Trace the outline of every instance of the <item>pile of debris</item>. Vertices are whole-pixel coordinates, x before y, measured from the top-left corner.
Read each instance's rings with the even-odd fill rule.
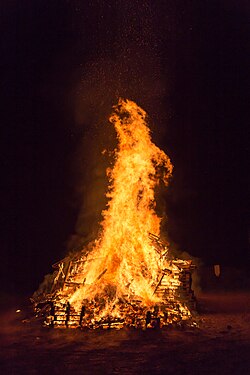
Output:
[[[37,316],[43,317],[44,325],[59,328],[79,328],[98,329],[131,327],[138,328],[154,328],[166,326],[180,326],[184,325],[195,326],[196,323],[193,317],[196,310],[196,301],[192,287],[192,273],[195,267],[191,260],[169,259],[167,246],[156,236],[150,233],[150,238],[155,249],[159,256],[162,260],[166,259],[166,267],[162,269],[155,284],[154,293],[160,302],[149,308],[140,300],[140,296],[125,295],[120,298],[112,299],[115,292],[111,290],[107,290],[106,296],[96,296],[93,300],[84,299],[80,308],[76,309],[64,296],[71,296],[78,288],[83,286],[85,282],[83,271],[85,262],[90,262],[91,258],[89,253],[78,252],[73,256],[65,258],[53,265],[55,270],[53,282],[50,290],[35,296],[32,300],[35,312]],[[98,278],[100,278],[105,274],[106,270],[105,268]],[[109,310],[106,309],[107,300],[109,300]],[[119,311],[119,314],[115,314],[114,311]]]

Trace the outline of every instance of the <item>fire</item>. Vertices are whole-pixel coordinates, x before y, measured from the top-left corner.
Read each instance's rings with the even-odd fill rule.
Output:
[[[155,213],[154,187],[159,183],[160,176],[159,169],[163,167],[163,177],[166,184],[172,171],[172,165],[167,155],[152,143],[149,129],[146,123],[146,113],[132,101],[120,100],[110,119],[117,132],[118,142],[118,147],[115,153],[115,163],[113,169],[107,171],[110,183],[109,190],[106,196],[110,199],[107,210],[103,211],[103,235],[96,245],[91,255],[95,260],[86,264],[85,274],[86,282],[69,300],[74,304],[85,298],[93,298],[98,294],[105,293],[105,288],[110,287],[115,291],[116,299],[126,294],[138,295],[148,305],[157,299],[153,296],[154,284],[159,272],[159,258],[149,238],[149,232],[159,235],[161,219]],[[105,274],[98,279],[105,269]]]
[[[118,145],[114,153],[115,160],[113,168],[107,170],[109,181],[109,187],[106,195],[108,199],[107,209],[102,212],[103,217],[101,237],[94,242],[90,251],[82,250],[69,262],[62,261],[57,264],[58,273],[54,280],[54,287],[61,280],[60,288],[54,288],[54,293],[51,299],[58,306],[68,304],[64,313],[69,319],[71,308],[80,315],[80,319],[87,327],[94,327],[107,322],[120,320],[122,323],[138,325],[134,316],[143,316],[146,312],[165,317],[165,323],[170,322],[169,314],[178,315],[182,318],[189,317],[190,312],[186,305],[180,302],[180,276],[183,269],[191,266],[191,262],[172,259],[166,245],[159,240],[161,219],[155,212],[155,189],[161,179],[167,185],[172,174],[173,167],[168,156],[153,143],[147,123],[145,111],[132,101],[120,99],[110,118],[110,123],[114,126],[117,133]]]

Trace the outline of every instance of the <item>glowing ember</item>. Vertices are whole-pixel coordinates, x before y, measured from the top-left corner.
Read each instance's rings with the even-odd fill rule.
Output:
[[[168,249],[159,239],[161,219],[157,215],[155,211],[155,188],[161,178],[167,186],[173,167],[168,156],[152,142],[149,129],[146,122],[146,113],[132,101],[126,100],[120,100],[109,120],[117,131],[118,146],[115,152],[115,163],[113,168],[107,171],[110,183],[107,195],[109,202],[105,211],[103,210],[102,235],[92,246],[90,250],[83,249],[72,257],[63,260],[56,265],[57,271],[54,280],[53,293],[45,296],[50,302],[50,313],[54,324],[60,325],[62,321],[67,326],[76,324],[91,328],[104,327],[113,325],[119,327],[124,325],[143,326],[142,320],[146,320],[146,325],[158,324],[167,324],[182,321],[191,317],[187,302],[190,296],[183,297],[183,289],[192,294],[189,281],[191,265],[190,261],[173,260],[170,256]],[[76,316],[75,321],[71,316]]]

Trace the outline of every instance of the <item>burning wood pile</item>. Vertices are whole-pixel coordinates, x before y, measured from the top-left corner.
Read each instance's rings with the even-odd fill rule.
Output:
[[[60,261],[53,266],[55,270],[51,287],[46,293],[37,294],[33,301],[36,313],[44,316],[44,324],[55,327],[110,328],[134,327],[139,328],[149,327],[153,328],[168,325],[195,325],[191,313],[195,308],[195,300],[191,285],[192,280],[191,276],[194,266],[191,261],[174,259],[169,252],[168,246],[161,241],[159,236],[161,219],[156,215],[154,191],[161,178],[167,186],[172,170],[172,165],[167,155],[152,143],[149,129],[146,122],[146,113],[132,101],[120,100],[110,119],[116,129],[118,140],[118,146],[114,153],[115,161],[113,168],[107,171],[110,183],[107,195],[109,199],[107,209],[103,211],[102,234],[87,250],[83,249]]]

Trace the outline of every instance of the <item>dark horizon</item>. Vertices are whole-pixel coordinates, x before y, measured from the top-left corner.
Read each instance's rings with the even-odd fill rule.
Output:
[[[205,265],[219,264],[244,268],[249,267],[249,143],[247,89],[249,23],[250,7],[247,1],[232,1],[194,2],[190,5],[183,1],[167,1],[163,3],[150,1],[111,1],[108,5],[103,1],[35,1],[27,0],[20,5],[19,1],[5,2],[2,6],[2,61],[3,123],[1,208],[2,228],[2,291],[13,293],[29,293],[37,288],[46,273],[51,272],[51,265],[65,256],[72,243],[77,243],[79,236],[90,238],[95,231],[105,201],[103,197],[106,186],[105,171],[108,161],[100,153],[105,148],[115,148],[115,135],[107,119],[119,96],[134,100],[148,112],[153,141],[169,155],[174,165],[174,176],[168,191],[161,195],[159,211],[168,215],[168,222],[163,224],[163,232],[168,231],[171,242],[181,250],[201,259]]]

